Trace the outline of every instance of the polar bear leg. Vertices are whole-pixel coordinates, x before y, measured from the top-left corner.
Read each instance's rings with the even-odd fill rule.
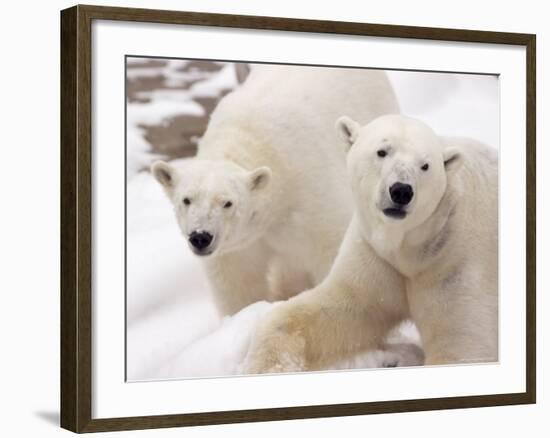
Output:
[[[494,286],[478,277],[475,285],[460,281],[431,283],[415,282],[407,293],[412,316],[419,329],[426,358],[425,362],[429,365],[466,363],[477,362],[492,362],[498,360],[498,325],[497,294]]]
[[[388,332],[398,323],[409,316],[404,283],[401,275],[376,255],[363,239],[357,239],[357,230],[353,229],[347,233],[334,266],[327,278],[315,288],[302,293],[286,302],[278,305],[260,326],[252,341],[244,366],[246,373],[289,372],[324,369],[355,352],[378,348],[383,343]]]
[[[206,268],[210,284],[213,292],[215,303],[221,316],[232,315],[252,303],[268,299],[269,287],[266,274],[268,267],[268,261],[271,254],[262,244],[258,243],[246,248],[206,260]]]
[[[268,301],[275,301],[286,300],[301,292],[310,289],[315,285],[311,275],[304,271],[296,269],[288,265],[288,262],[284,261],[280,258],[275,258],[269,263],[269,267],[267,277],[269,288]]]

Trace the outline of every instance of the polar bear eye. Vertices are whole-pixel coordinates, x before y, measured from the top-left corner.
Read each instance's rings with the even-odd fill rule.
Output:
[[[424,171],[427,171],[429,168],[429,164],[427,163],[422,166],[421,165],[421,169]]]
[[[226,209],[230,208],[233,204],[231,201],[227,201],[223,206],[223,208],[227,208]]]
[[[188,206],[188,205],[192,204],[191,203],[190,199],[186,197],[186,198],[183,199],[183,201],[184,205]]]
[[[377,155],[382,158],[386,156],[387,155],[387,151],[382,149],[381,149],[377,151]]]

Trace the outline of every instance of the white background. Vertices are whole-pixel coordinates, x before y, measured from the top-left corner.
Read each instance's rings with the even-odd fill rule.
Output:
[[[58,416],[59,252],[59,9],[70,6],[68,1],[11,3],[3,10],[2,37],[2,126],[4,158],[1,175],[3,202],[0,242],[2,258],[2,354],[1,371],[4,379],[1,391],[2,434],[8,436],[54,436],[69,433],[58,430],[55,424]],[[507,7],[501,2],[483,2],[464,1],[451,9],[444,3],[419,1],[386,3],[375,8],[365,3],[342,0],[328,4],[290,1],[264,3],[249,1],[112,1],[107,4],[117,5],[310,18],[526,32],[538,33],[538,145],[539,190],[538,209],[539,237],[538,266],[541,277],[538,283],[539,333],[539,405],[529,406],[434,412],[208,427],[190,429],[124,433],[113,436],[217,436],[269,436],[315,434],[324,436],[382,434],[386,436],[457,436],[489,434],[493,436],[543,436],[542,426],[548,424],[545,415],[550,406],[545,393],[549,389],[542,371],[548,360],[548,353],[540,347],[549,327],[542,319],[545,298],[542,293],[546,288],[542,260],[548,234],[541,225],[549,220],[541,190],[545,182],[542,173],[546,156],[542,147],[547,134],[542,124],[549,95],[543,79],[546,74],[545,41],[550,35],[546,27],[543,2],[527,1]]]

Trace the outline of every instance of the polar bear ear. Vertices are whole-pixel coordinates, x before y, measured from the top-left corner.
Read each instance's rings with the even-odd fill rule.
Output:
[[[270,182],[272,173],[269,167],[262,166],[248,173],[247,177],[250,189],[253,190],[258,190],[263,188],[267,186]]]
[[[356,140],[359,134],[360,127],[359,123],[358,123],[347,116],[341,116],[336,122],[336,128],[341,138],[344,140],[346,148],[345,151],[348,152],[351,147]]]
[[[156,180],[166,189],[170,189],[174,187],[175,181],[175,168],[169,164],[163,161],[155,161],[151,167],[151,171]]]
[[[444,165],[445,169],[448,174],[453,173],[460,168],[463,162],[462,155],[459,149],[455,147],[447,147],[443,153]]]

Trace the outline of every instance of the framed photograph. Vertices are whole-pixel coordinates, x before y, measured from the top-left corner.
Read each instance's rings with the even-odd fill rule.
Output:
[[[536,403],[535,301],[535,35],[484,31],[86,6],[76,6],[61,12],[61,426],[77,433]]]

